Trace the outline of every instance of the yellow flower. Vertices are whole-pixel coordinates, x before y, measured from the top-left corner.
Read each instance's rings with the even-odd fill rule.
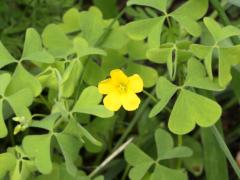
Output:
[[[104,105],[107,109],[111,111],[115,111],[119,110],[122,105],[125,110],[131,111],[135,110],[139,107],[140,101],[139,97],[135,94],[143,91],[143,81],[139,75],[137,74],[131,75],[133,76],[128,77],[119,69],[115,69],[110,72],[110,78],[107,79],[102,81],[98,84],[98,89],[101,94],[106,94],[106,95],[103,101]]]

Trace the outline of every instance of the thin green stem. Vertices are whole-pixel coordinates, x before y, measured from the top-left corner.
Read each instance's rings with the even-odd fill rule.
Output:
[[[118,141],[113,149],[113,151],[117,149],[125,140],[135,125],[141,116],[143,112],[144,113],[146,108],[149,104],[151,100],[151,99],[149,96],[143,103],[136,113],[135,114],[132,120],[125,131],[124,132]],[[154,94],[155,90],[154,89],[151,93],[151,95]]]
[[[156,98],[150,93],[144,90],[143,89],[143,93],[150,98],[155,102],[158,102],[158,99]]]
[[[182,146],[183,142],[183,140],[182,135],[178,135],[177,138],[177,146]],[[180,158],[178,158],[177,161],[177,169],[180,169],[182,164],[182,162]]]
[[[220,147],[229,161],[236,174],[238,177],[239,179],[240,177],[240,170],[230,151],[227,146],[223,138],[218,130],[215,126],[212,126],[211,128],[212,132],[216,138],[217,141]]]

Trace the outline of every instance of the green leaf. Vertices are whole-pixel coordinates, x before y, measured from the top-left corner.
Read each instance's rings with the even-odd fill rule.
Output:
[[[187,147],[181,146],[179,146],[174,148],[170,150],[168,151],[170,152],[167,152],[160,157],[159,156],[159,160],[172,159],[177,158],[181,158],[188,157],[192,156],[193,153],[191,149]]]
[[[178,21],[181,26],[190,34],[196,37],[200,36],[201,34],[201,26],[193,19],[191,17],[180,14],[174,13],[174,12],[170,15],[177,21]]]
[[[88,59],[89,62],[87,64],[84,68],[85,68],[83,78],[84,81],[89,85],[97,86],[99,82],[103,80],[106,76],[106,75],[101,67],[95,62],[90,59]],[[96,76],[89,76],[89,74],[96,74]]]
[[[2,138],[6,136],[7,136],[8,132],[7,127],[6,127],[3,115],[3,101],[4,100],[0,99],[0,130],[1,128],[0,134],[0,138]]]
[[[182,170],[177,170],[171,169],[160,165],[156,165],[154,171],[151,176],[151,180],[187,180],[188,178],[186,173]]]
[[[8,51],[4,46],[1,41],[0,44],[0,68],[1,68],[9,64],[14,62],[15,60],[15,59]]]
[[[74,92],[76,87],[78,84],[79,79],[81,75],[83,67],[82,68],[82,63],[77,59],[72,61],[71,62],[67,68],[64,72],[62,79],[61,86],[61,88],[62,96],[68,98],[66,97],[71,97],[71,96]]]
[[[125,33],[124,32],[124,28],[120,27],[119,27],[112,29],[108,36],[107,36],[105,40],[102,44],[101,47],[105,49],[113,49],[117,50],[121,49],[125,47],[129,40],[129,39]]]
[[[204,16],[208,9],[208,2],[207,0],[203,0],[199,1],[200,0],[189,0],[173,12],[180,15],[188,16],[195,20],[197,20]]]
[[[172,58],[172,48],[152,48],[148,50],[146,55],[149,60],[155,63],[158,63],[163,64],[167,62],[167,59]]]
[[[77,53],[78,57],[83,57],[89,55],[106,55],[105,51],[101,49],[92,47],[89,47],[88,42],[84,39],[80,37],[76,37],[78,38],[75,38],[73,42],[74,46],[74,49]]]
[[[164,77],[160,77],[157,83],[156,88],[157,97],[161,100],[154,106],[149,115],[149,117],[153,117],[160,113],[167,104],[171,98],[176,92],[178,89],[179,88],[170,82]]]
[[[61,133],[57,133],[59,134],[56,134],[56,138],[60,146],[62,152],[64,156],[65,161],[68,172],[74,177],[76,177],[78,173],[78,169],[77,168],[74,164],[74,162],[78,156],[79,151],[81,144],[78,140],[78,139],[72,136]]]
[[[46,63],[52,63],[54,62],[54,58],[45,50],[43,49],[41,40],[40,36],[36,30],[32,28],[28,28],[26,32],[25,40],[24,45],[23,51],[21,59],[25,60],[29,60]]]
[[[160,128],[155,131],[155,139],[157,150],[157,154],[158,158],[161,158],[163,156],[169,151],[173,148],[174,144],[173,140],[171,136],[168,132]]]
[[[153,163],[153,160],[147,155],[142,151],[135,145],[132,143],[128,145],[124,152],[124,156],[126,160],[129,164],[133,166],[143,163]]]
[[[93,3],[94,1],[94,5],[95,5],[102,11],[104,18],[112,18],[116,16],[117,16],[118,12],[117,5],[117,1],[115,0],[94,0]]]
[[[143,80],[144,84],[144,88],[145,86],[146,88],[154,86],[156,83],[158,78],[158,74],[156,70],[150,67],[143,65],[135,63],[129,62],[127,67],[126,72],[129,74],[136,74],[136,73],[140,75],[140,76]]]
[[[61,28],[54,24],[49,24],[44,30],[42,36],[43,43],[46,48],[54,55],[54,57],[62,58],[66,58],[70,51],[72,47],[72,43],[64,33]]]
[[[143,40],[141,41],[135,41],[131,40],[127,45],[128,54],[130,59],[133,60],[145,60],[146,58],[146,54],[148,47],[148,46]]]
[[[184,165],[192,174],[196,176],[200,176],[202,174],[203,170],[203,153],[201,145],[199,142],[190,136],[184,136],[183,140],[183,144],[189,147],[193,150],[193,156],[186,158],[183,159]]]
[[[110,111],[106,109],[103,105],[99,105],[102,99],[102,96],[98,91],[97,87],[92,86],[88,86],[90,87],[85,88],[81,94],[72,111],[72,112],[76,112],[90,114],[95,115],[99,117],[105,118],[113,116],[113,112]]]
[[[72,8],[70,9],[64,13],[63,18],[63,23],[59,24],[59,27],[61,27],[65,33],[70,33],[75,31],[79,31],[80,29],[80,23],[81,19],[80,18],[80,14],[76,8]]]
[[[22,65],[23,64],[19,63],[16,68],[13,75],[10,83],[6,91],[7,94],[13,94],[13,93],[18,91],[27,87],[31,90],[34,96],[35,97],[39,95],[42,89],[40,82],[32,75],[27,71],[25,69]]]
[[[19,117],[24,116],[27,120],[31,119],[31,114],[28,108],[32,103],[33,101],[33,95],[31,90],[29,89],[22,89],[17,92],[13,94],[12,95],[7,97],[6,99],[12,108],[15,113],[15,115]]]
[[[240,52],[240,45],[238,45],[228,48],[220,48],[218,54],[219,52],[219,84],[224,87],[229,83],[232,78],[231,73],[231,68],[232,66],[240,63],[240,58],[239,60]]]
[[[227,38],[234,36],[239,36],[240,34],[240,30],[237,28],[233,26],[229,26],[231,25],[222,28],[219,23],[217,23],[214,19],[207,17],[204,18],[204,23],[210,32],[213,37],[215,41],[215,42],[219,42]]]
[[[65,135],[66,134],[69,134],[75,136],[80,142],[84,142],[84,139],[83,138],[87,139],[90,142],[95,145],[100,147],[102,146],[101,142],[100,142],[96,139],[81,125],[75,120],[73,119],[72,118],[64,130]]]
[[[52,165],[50,153],[50,145],[52,136],[51,134],[48,134],[44,135],[32,135],[26,136],[23,140],[23,146],[24,150],[30,157],[34,157],[36,166],[41,173],[46,174],[50,173],[52,170]]]
[[[236,6],[240,7],[240,2],[237,0],[229,0],[229,4],[230,3]]]
[[[169,2],[168,0],[129,0],[127,3],[128,6],[134,5],[138,5],[147,6],[151,7],[163,12],[166,12],[167,8],[167,6]]]
[[[154,162],[150,157],[140,150],[137,146],[133,144],[129,144],[125,150],[124,154],[125,158],[125,159],[130,165],[134,166],[130,171],[129,175],[130,179],[136,180],[140,179],[138,180],[142,179],[150,167]]]
[[[215,81],[210,79],[210,78],[205,75],[207,75],[204,67],[201,62],[193,58],[190,58],[188,62],[188,69],[187,78],[184,84],[184,86],[188,86],[198,88],[215,91],[219,91],[223,90],[223,88],[217,84],[219,83]]]
[[[16,164],[16,159],[12,153],[7,152],[5,153],[1,153],[0,156],[0,178],[3,179],[4,179],[4,176],[14,168]]]
[[[208,127],[212,125],[216,122],[217,122],[221,115],[221,108],[216,102],[205,97],[194,93],[190,91],[182,89],[179,95],[171,113],[169,121],[168,126],[171,131],[176,134],[184,134],[188,133],[195,128],[195,124],[197,124],[202,127]]]
[[[3,73],[1,74],[0,75],[0,80],[1,84],[0,89],[0,95],[3,96],[5,95],[5,92],[8,85],[11,79],[11,75],[8,73]]]
[[[54,124],[59,117],[60,117],[60,113],[56,113],[49,115],[43,119],[41,120],[37,120],[31,122],[33,123],[29,126],[34,127],[45,129],[51,131],[53,130],[54,126]]]
[[[159,17],[155,18],[151,18],[142,20],[135,21],[127,24],[124,28],[124,29],[129,37],[134,40],[142,40],[148,37],[154,36],[154,38],[157,30],[158,34],[159,35],[160,35],[162,31],[162,28],[165,17]],[[158,44],[157,48],[160,44],[160,36],[159,39],[156,39],[158,43]]]

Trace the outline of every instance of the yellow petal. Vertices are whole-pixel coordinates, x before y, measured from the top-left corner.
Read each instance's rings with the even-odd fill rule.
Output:
[[[135,93],[139,93],[139,92],[143,91],[143,81],[141,77],[137,74],[135,74],[131,76],[127,79],[129,80],[128,85],[128,89],[131,91]]]
[[[114,69],[116,70],[112,70],[110,73],[110,75],[112,79],[115,83],[127,83],[128,81],[128,77],[125,75],[123,71],[119,69]]]
[[[107,109],[111,111],[115,111],[119,110],[119,109],[121,106],[120,95],[117,93],[111,92],[113,93],[108,94],[103,100],[104,105]]]
[[[139,107],[140,101],[139,97],[136,94],[132,93],[128,93],[123,95],[122,94],[121,101],[123,106],[125,110],[129,111],[133,111],[137,109]]]
[[[98,87],[99,93],[102,94],[108,94],[113,91],[114,91],[115,88],[111,79],[108,79],[104,80],[100,82],[99,81]]]

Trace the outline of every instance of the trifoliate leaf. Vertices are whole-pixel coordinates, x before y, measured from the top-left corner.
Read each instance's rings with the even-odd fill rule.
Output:
[[[168,126],[171,131],[176,134],[184,134],[188,133],[192,130],[193,130],[196,124],[197,124],[202,127],[208,127],[214,124],[220,118],[221,114],[221,108],[216,102],[205,97],[194,93],[188,90],[186,90],[182,89],[174,106],[169,119]]]
[[[215,41],[215,42],[219,42],[227,38],[234,36],[239,36],[240,34],[240,30],[237,28],[233,26],[229,26],[231,25],[222,28],[214,19],[207,17],[204,18],[204,23],[210,32],[213,37]]]

